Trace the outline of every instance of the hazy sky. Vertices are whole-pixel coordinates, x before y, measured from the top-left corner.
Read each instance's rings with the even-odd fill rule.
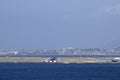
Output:
[[[120,0],[0,0],[0,49],[52,49],[66,47],[71,46],[77,48],[75,47],[82,48],[94,48],[102,46],[112,41],[116,40],[120,40]]]

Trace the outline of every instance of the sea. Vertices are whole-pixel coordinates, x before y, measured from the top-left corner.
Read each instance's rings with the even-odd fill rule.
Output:
[[[86,63],[82,64],[70,64],[54,63],[0,63],[0,80],[120,80],[120,64],[84,64]]]

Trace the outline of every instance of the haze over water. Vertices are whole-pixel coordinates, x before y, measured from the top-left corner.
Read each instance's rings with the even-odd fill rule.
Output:
[[[120,22],[120,0],[58,0],[8,0],[0,0],[0,49],[49,49],[53,49],[71,46],[77,48],[75,47],[82,48],[98,48],[102,46],[102,47],[110,42],[117,40],[118,40],[119,43],[120,37],[119,38],[120,30],[120,26],[119,28]]]

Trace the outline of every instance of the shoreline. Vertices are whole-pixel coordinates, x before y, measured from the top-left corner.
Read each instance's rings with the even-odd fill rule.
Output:
[[[62,63],[66,64],[73,63],[79,63],[77,64],[84,63],[92,63],[90,64],[95,63],[101,63],[99,64],[104,63],[112,64],[110,63],[115,64],[117,64],[115,63],[120,64],[119,60],[118,62],[112,62],[112,58],[96,58],[86,57],[88,58],[84,57],[78,57],[80,58],[76,57],[72,57],[74,58],[68,57],[64,58],[66,57],[63,58],[57,58],[58,62],[56,63]],[[0,57],[0,63],[47,63],[45,62],[44,61],[49,59],[52,57]]]

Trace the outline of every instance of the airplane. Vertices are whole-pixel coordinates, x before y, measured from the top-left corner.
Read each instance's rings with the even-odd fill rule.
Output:
[[[119,62],[116,60],[112,60],[112,62]]]
[[[57,63],[58,61],[59,60],[55,57],[52,58],[44,61],[42,62],[51,63]]]

